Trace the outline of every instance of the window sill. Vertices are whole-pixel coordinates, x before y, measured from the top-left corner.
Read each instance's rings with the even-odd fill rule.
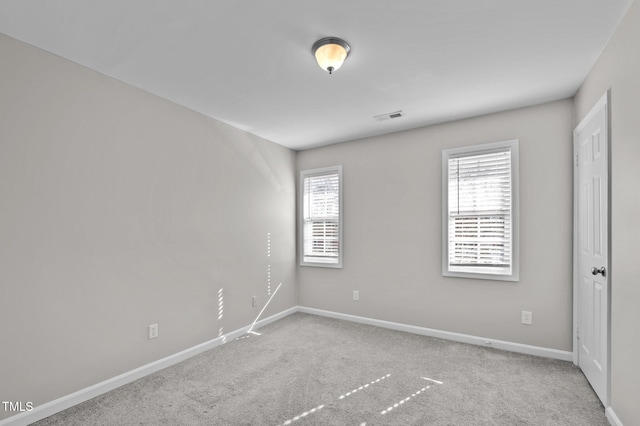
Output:
[[[335,269],[342,269],[342,264],[341,262],[337,263],[319,262],[306,262],[302,261],[304,262],[300,262],[300,266],[307,267],[332,268]]]
[[[491,280],[498,281],[502,281],[519,282],[519,273],[504,274],[500,273],[495,273],[488,271],[482,269],[484,268],[467,268],[467,271],[444,270],[442,273],[443,276],[448,277],[452,277],[472,279]]]

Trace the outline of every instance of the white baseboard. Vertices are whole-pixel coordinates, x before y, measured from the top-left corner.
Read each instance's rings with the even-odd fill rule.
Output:
[[[376,326],[406,332],[476,345],[495,348],[508,351],[550,358],[566,361],[573,361],[573,352],[564,351],[522,344],[499,340],[433,329],[369,318],[299,306],[298,311],[304,313],[322,316]]]
[[[617,416],[611,407],[607,407],[605,411],[605,414],[607,419],[612,426],[623,426],[623,424]]]
[[[246,334],[252,328],[251,324],[216,338],[96,384],[36,407],[32,410],[21,413],[0,421],[0,426],[25,426],[95,397],[131,382],[180,362]],[[422,335],[495,348],[520,353],[568,361],[572,361],[573,353],[569,352],[474,336],[415,326],[311,308],[300,306],[296,306],[256,322],[254,329],[262,327],[294,313],[299,312],[333,318]],[[605,411],[611,425],[618,426],[623,426],[610,407]]]
[[[26,411],[0,421],[0,426],[25,426],[95,397],[131,382],[180,362],[213,348],[244,335],[252,328],[251,324],[216,338],[140,367],[104,381],[36,407],[30,411]],[[254,329],[257,329],[292,314],[298,311],[298,307],[293,307],[286,310],[256,322]]]

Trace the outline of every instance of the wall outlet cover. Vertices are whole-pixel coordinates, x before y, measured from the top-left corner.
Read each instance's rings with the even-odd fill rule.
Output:
[[[158,336],[158,323],[149,325],[148,330],[148,335],[149,339],[157,338]]]

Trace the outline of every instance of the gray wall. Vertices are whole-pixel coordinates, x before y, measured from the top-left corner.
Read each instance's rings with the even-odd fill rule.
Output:
[[[299,303],[303,306],[442,330],[568,351],[572,350],[572,148],[573,107],[571,99],[553,103],[299,152],[297,159],[298,170],[342,164],[344,188],[344,269],[298,267]],[[443,149],[512,139],[520,139],[520,256],[521,281],[516,283],[442,277],[441,272],[441,153]],[[522,310],[533,311],[533,326],[520,324]],[[360,290],[360,302],[352,301],[352,290]]]
[[[262,304],[267,300],[267,265],[271,263],[272,283],[285,282],[264,316],[279,312],[297,304],[295,273],[295,153],[7,37],[0,34],[0,304],[0,395],[3,401],[32,401],[36,406],[216,337],[221,327],[225,333],[252,323],[260,309],[251,307],[251,295],[258,295]],[[159,323],[159,339],[147,340],[147,325]],[[224,317],[218,321],[218,290],[224,287]],[[271,258],[267,257],[267,233],[271,234]],[[0,409],[0,418],[9,416]]]
[[[636,400],[640,384],[639,285],[635,272],[640,204],[636,183],[640,182],[640,125],[637,118],[640,107],[640,5],[635,2],[574,100],[568,100],[301,152],[293,152],[16,41],[0,35],[0,308],[0,394],[3,400],[46,402],[218,336],[220,326],[226,332],[250,323],[258,312],[249,302],[254,293],[266,300],[266,267],[271,263],[273,281],[286,283],[265,315],[300,305],[479,336],[571,351],[572,129],[606,90],[612,89],[612,408],[625,425],[633,424],[640,416]],[[440,153],[443,148],[520,138],[521,282],[515,283],[443,278],[440,273]],[[296,170],[343,164],[345,197],[345,266],[342,270],[298,267],[296,289],[294,191]],[[217,320],[217,290],[225,288],[225,317]],[[148,323],[160,324],[160,338],[150,341],[146,337]],[[520,325],[520,310],[533,310],[533,326]],[[272,234],[271,258],[266,257],[267,232]],[[352,290],[360,290],[360,302],[351,301]]]
[[[624,425],[640,425],[640,406],[637,399],[640,394],[640,371],[638,364],[640,357],[640,280],[638,271],[640,231],[638,220],[640,213],[640,165],[640,3],[635,0],[605,50],[592,70],[575,98],[576,124],[583,118],[599,98],[610,88],[611,92],[611,219],[612,223],[611,242],[611,401],[612,409]]]

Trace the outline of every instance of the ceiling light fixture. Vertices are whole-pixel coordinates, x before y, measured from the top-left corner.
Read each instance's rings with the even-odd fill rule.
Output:
[[[326,37],[315,42],[312,47],[312,52],[314,55],[319,66],[331,74],[338,69],[339,69],[349,54],[350,50],[349,44],[345,41],[339,38],[333,37]]]

